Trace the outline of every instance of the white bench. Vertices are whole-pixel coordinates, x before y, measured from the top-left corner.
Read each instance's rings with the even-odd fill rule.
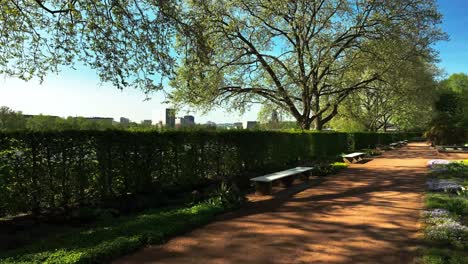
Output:
[[[400,144],[398,143],[393,143],[389,144],[390,146],[391,147],[395,147],[395,148],[400,146]]]
[[[342,156],[345,163],[353,163],[361,161],[365,155],[365,153],[357,152],[355,153],[347,154]]]
[[[250,181],[255,182],[256,186],[256,190],[258,194],[271,194],[272,188],[272,184],[274,181],[281,180],[283,185],[287,187],[291,185],[294,180],[292,176],[299,175],[306,173],[313,169],[313,167],[297,167],[292,169],[281,171],[250,179]],[[307,177],[308,180],[308,174]]]

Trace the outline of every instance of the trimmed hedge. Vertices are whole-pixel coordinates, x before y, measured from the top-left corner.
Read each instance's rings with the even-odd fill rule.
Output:
[[[223,179],[233,180],[242,188],[249,186],[249,179],[260,174],[288,168],[307,161],[327,157],[335,157],[340,154],[362,148],[371,148],[378,144],[383,144],[408,136],[403,134],[312,132],[231,131],[196,131],[142,132],[112,131],[77,131],[0,133],[0,217],[27,212],[39,213],[59,208],[63,210],[84,205],[106,207],[138,195],[146,197],[162,197],[173,193],[188,192],[208,182],[218,182]]]

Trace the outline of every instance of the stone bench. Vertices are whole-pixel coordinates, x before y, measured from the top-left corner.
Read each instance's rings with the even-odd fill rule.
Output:
[[[365,153],[357,152],[355,153],[347,154],[342,156],[345,163],[355,163],[361,161],[365,155]]]
[[[255,182],[256,186],[256,190],[257,194],[261,194],[266,195],[271,194],[272,190],[272,182],[280,180],[282,184],[286,187],[288,187],[292,184],[294,180],[294,176],[298,175],[302,175],[312,170],[314,167],[298,167],[291,169],[277,172],[258,177],[249,180]],[[308,179],[309,174],[306,178]]]

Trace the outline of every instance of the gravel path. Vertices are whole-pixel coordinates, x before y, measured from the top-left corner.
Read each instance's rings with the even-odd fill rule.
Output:
[[[339,263],[412,263],[419,240],[419,218],[423,205],[423,194],[427,160],[437,158],[437,153],[422,143],[414,143],[401,149],[388,152],[364,164],[356,164],[336,175],[321,179],[315,179],[307,184],[298,184],[266,200],[257,198],[246,208],[238,212],[225,215],[217,221],[178,238],[174,238],[164,245],[145,248],[132,255],[119,259],[114,263],[204,263]]]

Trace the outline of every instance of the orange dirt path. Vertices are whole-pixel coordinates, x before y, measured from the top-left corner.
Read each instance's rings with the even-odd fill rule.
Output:
[[[173,239],[164,245],[148,247],[116,261],[115,263],[162,263],[175,264],[194,263],[198,264],[223,263],[373,263],[412,263],[419,243],[420,213],[423,208],[423,195],[427,160],[438,158],[436,152],[423,143],[414,143],[398,150],[389,151],[365,164],[354,164],[337,175],[312,180],[308,183],[297,184],[289,189],[281,191],[274,197],[266,200],[257,198],[245,208],[237,212],[222,216],[219,220],[187,234]]]

